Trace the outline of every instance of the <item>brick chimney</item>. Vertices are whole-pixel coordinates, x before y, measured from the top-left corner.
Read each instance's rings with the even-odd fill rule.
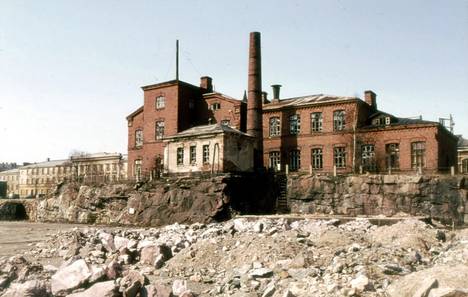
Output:
[[[273,90],[273,101],[279,101],[280,95],[280,91],[281,85],[277,84],[273,85],[271,85],[271,86]]]
[[[371,90],[367,90],[364,92],[365,96],[365,101],[373,110],[377,110],[377,104],[376,99],[377,95],[372,91]]]
[[[200,88],[204,89],[209,93],[213,92],[212,79],[212,78],[208,76],[204,76],[200,78]]]
[[[247,109],[247,134],[255,137],[254,148],[254,168],[257,169],[263,168],[263,136],[262,113],[262,100],[261,55],[261,40],[259,32],[251,32],[250,34],[248,76],[248,86]]]

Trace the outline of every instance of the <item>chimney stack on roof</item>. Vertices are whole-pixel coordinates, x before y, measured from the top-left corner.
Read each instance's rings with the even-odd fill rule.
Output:
[[[255,138],[254,151],[254,168],[256,169],[263,168],[263,136],[262,113],[262,100],[261,55],[261,41],[259,32],[250,32],[249,57],[248,88],[247,111],[247,133]]]
[[[365,101],[373,110],[377,110],[377,104],[376,99],[377,95],[372,91],[371,90],[367,90],[364,92],[365,96]]]
[[[273,90],[273,101],[279,101],[280,97],[280,91],[281,85],[277,84],[273,85],[271,85],[271,86]]]
[[[262,93],[262,102],[263,104],[267,104],[271,102],[268,100],[268,93],[264,91]]]
[[[213,92],[212,78],[208,76],[204,76],[200,78],[200,88],[204,89],[209,93]]]

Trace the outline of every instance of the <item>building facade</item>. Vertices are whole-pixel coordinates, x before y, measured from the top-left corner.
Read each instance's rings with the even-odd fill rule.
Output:
[[[169,173],[212,172],[212,173],[223,172],[232,172],[249,171],[253,170],[253,148],[254,138],[225,124],[218,123],[210,125],[198,126],[165,138],[164,163],[164,172]]]
[[[270,103],[263,106],[264,136],[264,161],[269,167],[284,170],[287,165],[289,171],[305,171],[318,173],[335,172],[339,173],[366,172],[427,172],[448,171],[456,164],[455,156],[456,138],[447,129],[437,122],[400,118],[378,110],[375,92],[365,91],[365,100],[355,97],[345,97],[325,95],[321,94],[280,100],[276,97]]]
[[[142,87],[144,95],[144,105],[127,117],[128,129],[128,173],[130,177],[149,177],[158,175],[163,171],[164,149],[165,145],[164,138],[169,137],[195,126],[220,123],[245,132],[246,121],[246,103],[217,92],[213,91],[211,78],[206,76],[201,78],[200,86],[195,86],[179,80],[175,80]]]
[[[19,196],[21,197],[30,198],[49,194],[57,184],[67,179],[71,173],[71,162],[67,159],[63,160],[49,160],[44,162],[36,163],[20,167],[19,168]]]
[[[0,172],[0,181],[6,182],[6,196],[10,198],[16,197],[19,196],[19,169],[15,168],[17,169],[12,169]]]
[[[211,78],[203,76],[199,87],[178,80],[170,81],[143,87],[145,104],[127,117],[128,125],[128,139],[129,177],[149,177],[157,175],[165,168],[172,168],[175,158],[164,159],[164,147],[172,144],[163,140],[195,126],[218,123],[229,125],[253,137],[254,143],[253,149],[254,169],[268,167],[274,170],[283,170],[322,173],[397,172],[448,172],[457,166],[457,138],[438,122],[402,118],[380,111],[377,107],[377,95],[371,91],[365,91],[364,98],[326,95],[321,94],[291,98],[280,99],[280,85],[273,85],[273,99],[268,101],[262,86],[260,32],[250,33],[248,91],[244,102],[213,91]],[[169,153],[174,154],[171,147]]]
[[[74,179],[85,182],[112,182],[127,179],[127,160],[126,156],[119,153],[104,153],[84,154],[72,156],[70,158],[72,170],[72,175]]]

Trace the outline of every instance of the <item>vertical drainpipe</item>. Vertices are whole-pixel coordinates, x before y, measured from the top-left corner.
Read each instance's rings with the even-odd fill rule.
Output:
[[[261,65],[261,41],[259,32],[250,32],[249,55],[248,89],[247,106],[247,134],[248,134],[254,137],[254,168],[259,169],[263,168],[263,136],[262,113],[262,98]]]

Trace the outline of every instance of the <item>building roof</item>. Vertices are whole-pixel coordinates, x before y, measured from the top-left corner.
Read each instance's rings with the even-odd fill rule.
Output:
[[[0,175],[9,174],[15,174],[19,173],[19,168],[13,168],[15,169],[11,169],[3,171],[0,172]]]
[[[70,161],[67,159],[63,159],[65,160],[52,160],[43,162],[35,163],[20,167],[19,169],[25,169],[47,167],[51,167],[64,165]]]
[[[126,119],[129,120],[134,117],[138,114],[142,112],[144,110],[144,106],[139,107],[137,110],[136,110],[127,116]]]
[[[164,140],[172,140],[180,138],[199,136],[212,135],[220,134],[225,133],[233,133],[251,137],[251,136],[227,125],[217,124],[212,124],[210,125],[206,125],[196,126],[186,130],[180,132],[174,135],[165,137]]]
[[[144,90],[148,90],[155,89],[162,87],[164,87],[178,84],[179,85],[185,86],[187,87],[200,89],[200,87],[191,84],[180,80],[169,80],[171,81],[167,81],[150,85],[140,87]]]
[[[75,156],[71,156],[72,161],[73,160],[80,159],[97,159],[117,157],[122,157],[122,155],[123,154],[114,152],[114,153],[103,152],[100,152],[96,153],[86,153]]]
[[[263,106],[263,110],[277,109],[284,107],[292,107],[305,106],[319,104],[347,101],[362,100],[357,97],[344,96],[340,96],[321,94],[316,95],[312,95],[282,99],[278,101],[267,104]]]
[[[210,92],[212,93],[207,93],[203,94],[204,99],[205,98],[214,97],[221,97],[222,101],[223,100],[229,101],[236,104],[240,104],[244,103],[244,104],[246,103],[242,101],[229,96],[222,93],[216,92]]]

